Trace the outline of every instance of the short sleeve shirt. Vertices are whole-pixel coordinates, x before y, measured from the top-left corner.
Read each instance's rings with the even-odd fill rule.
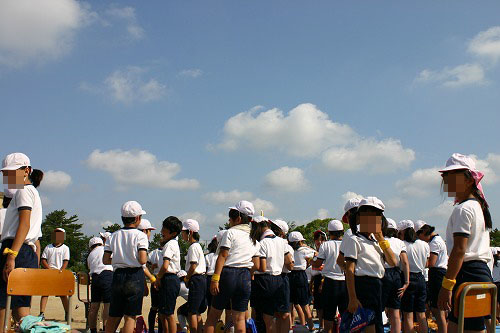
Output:
[[[197,265],[196,270],[195,268],[194,274],[205,274],[206,270],[206,264],[204,254],[200,244],[196,242],[192,244],[191,244],[188,250],[186,258],[185,270],[188,271],[192,263],[196,263]]]
[[[45,247],[41,256],[41,259],[45,259],[51,269],[61,269],[64,261],[69,261],[70,257],[70,252],[69,247],[64,244],[57,246],[52,245],[54,244],[50,244]]]
[[[383,252],[376,241],[367,238],[362,235],[351,235],[353,236],[344,238],[345,245],[344,250],[344,257],[348,260],[353,260],[356,262],[355,271],[355,276],[365,276],[381,278],[385,275]]]
[[[104,247],[104,251],[112,254],[112,263],[113,269],[133,267],[143,267],[139,262],[139,251],[147,251],[149,244],[147,237],[145,233],[135,228],[122,228],[109,236]]]

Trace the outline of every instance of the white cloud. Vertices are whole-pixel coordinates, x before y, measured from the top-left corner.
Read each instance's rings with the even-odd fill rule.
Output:
[[[385,173],[390,172],[396,169],[404,168],[408,167],[415,158],[415,153],[412,149],[404,148],[399,140],[389,139],[381,141],[377,141],[373,139],[366,139],[349,146],[332,148],[324,152],[322,159],[325,165],[333,169],[341,171],[353,171],[366,170],[376,173]]]
[[[181,221],[185,221],[187,219],[193,219],[199,222],[200,226],[200,229],[204,228],[202,224],[206,222],[207,218],[206,216],[199,212],[195,211],[192,212],[187,212],[179,216],[179,218]]]
[[[58,191],[66,189],[72,182],[71,176],[63,171],[58,171],[48,170],[50,171],[44,172],[44,176],[40,186],[42,190],[54,191]]]
[[[103,228],[108,227],[114,224],[112,221],[107,220],[101,223],[100,224],[101,227]]]
[[[449,200],[447,200],[442,203],[429,211],[423,213],[424,218],[431,218],[448,219],[450,216],[453,210],[453,202]]]
[[[344,203],[351,199],[356,198],[363,198],[363,195],[355,193],[356,192],[349,191],[341,195],[342,198]]]
[[[107,10],[107,14],[112,17],[120,19],[126,21],[126,28],[129,38],[133,40],[139,40],[144,38],[145,34],[144,30],[138,23],[135,11],[135,8],[131,7],[125,7],[121,8],[112,8]]]
[[[328,218],[328,214],[329,214],[327,209],[322,208],[318,210],[317,215],[319,219],[324,219]]]
[[[202,70],[197,68],[192,68],[194,69],[186,69],[179,72],[179,76],[185,77],[196,78],[202,76],[203,72]]]
[[[430,82],[434,82],[446,87],[455,88],[470,85],[479,85],[488,83],[485,77],[485,71],[482,65],[475,63],[467,63],[451,68],[446,67],[439,71],[435,71],[428,69],[421,71],[415,80],[417,82],[421,82],[425,83]]]
[[[203,197],[209,202],[216,205],[225,204],[234,204],[242,200],[250,200],[254,198],[253,194],[250,192],[242,192],[237,190],[233,190],[228,192],[221,191],[213,192],[206,193]]]
[[[134,102],[149,102],[161,99],[166,95],[167,90],[166,86],[154,78],[145,79],[144,75],[149,71],[145,68],[136,66],[130,66],[121,70],[117,70],[110,74],[104,81],[104,86],[115,102],[119,102],[125,104],[130,104]],[[83,82],[80,87],[88,91],[89,91],[88,84]]]
[[[128,151],[116,150],[111,150],[102,152],[99,150],[94,150],[89,156],[86,162],[89,167],[107,172],[112,176],[118,185],[139,185],[154,188],[177,189],[195,189],[199,187],[199,182],[195,179],[175,179],[174,177],[181,171],[181,167],[177,163],[173,163],[166,161],[158,161],[156,156],[147,151],[132,150]]]
[[[254,206],[256,215],[260,215],[261,211],[268,217],[272,214],[276,212],[277,210],[273,203],[269,201],[258,198],[257,198],[252,201],[252,202]]]
[[[396,182],[396,187],[403,195],[413,197],[424,197],[428,195],[433,191],[439,194],[439,188],[441,180],[441,177],[438,171],[440,169],[436,167],[435,168],[419,169],[416,170],[407,178]]]
[[[0,2],[0,64],[12,67],[20,67],[31,62],[39,63],[60,58],[71,50],[76,32],[88,22],[95,13],[90,12],[86,6],[75,0],[60,0],[56,1],[46,0],[31,1],[27,0],[5,0]]]
[[[324,164],[330,168],[342,171],[360,170],[366,168],[376,172],[389,171],[407,166],[415,159],[413,150],[403,148],[400,141],[391,138],[381,141],[371,138],[363,138],[348,125],[334,122],[330,119],[328,114],[321,111],[313,104],[307,103],[299,105],[286,114],[277,107],[263,112],[261,106],[255,107],[248,111],[237,114],[226,121],[223,130],[223,138],[220,143],[208,148],[217,148],[232,152],[240,148],[248,148],[259,151],[278,151],[295,157],[312,158],[322,157]],[[383,165],[379,167],[381,161]]]
[[[49,197],[41,195],[40,197],[42,205],[46,206],[51,205],[52,201]]]
[[[308,182],[304,176],[304,172],[301,168],[289,167],[286,166],[272,171],[266,175],[265,180],[266,185],[275,190],[282,191],[292,192],[296,192],[304,190],[308,187]]]
[[[395,198],[391,198],[385,201],[386,210],[391,209],[398,209],[406,206],[407,202],[405,199],[398,197],[393,197]]]
[[[468,51],[473,54],[477,56],[486,57],[490,59],[495,63],[500,57],[500,26],[494,26],[484,31],[480,32],[469,42],[468,47]]]

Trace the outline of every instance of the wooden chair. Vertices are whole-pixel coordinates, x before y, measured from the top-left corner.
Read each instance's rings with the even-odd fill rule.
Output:
[[[455,295],[454,302],[455,305],[454,310],[455,317],[458,318],[458,332],[464,332],[464,319],[467,318],[479,317],[491,315],[491,332],[495,332],[496,324],[496,308],[497,290],[496,285],[492,283],[471,282],[467,282],[460,285]]]
[[[77,275],[77,296],[79,301],[83,303],[85,307],[86,329],[89,329],[89,322],[88,320],[91,300],[90,297],[90,277],[88,273],[86,272],[78,272]],[[87,298],[82,298],[80,291],[80,286],[86,286],[86,293],[85,297]]]
[[[66,319],[68,325],[71,326],[72,310],[72,297],[74,294],[75,281],[73,273],[68,270],[42,269],[16,268],[9,275],[7,287],[7,295],[4,328],[4,332],[10,331],[11,303],[11,296],[68,296],[69,302],[69,310]]]

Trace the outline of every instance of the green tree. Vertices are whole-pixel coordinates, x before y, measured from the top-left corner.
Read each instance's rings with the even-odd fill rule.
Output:
[[[88,244],[89,238],[81,232],[82,224],[78,223],[78,216],[74,215],[67,217],[67,212],[64,210],[56,210],[46,215],[45,219],[42,224],[42,233],[41,244],[42,250],[52,242],[51,236],[54,229],[57,228],[63,228],[66,232],[66,238],[64,243],[70,248],[70,260],[68,266],[69,269],[75,271],[85,271],[86,269],[85,261],[88,253]]]
[[[490,246],[495,247],[500,247],[500,232],[496,227],[494,230],[490,231]]]
[[[161,247],[160,242],[161,244],[162,237],[161,233],[156,233],[156,235],[155,233],[151,242],[150,240],[149,249],[150,251]]]
[[[304,225],[296,226],[294,221],[289,223],[290,228],[290,232],[294,231],[298,231],[302,234],[306,241],[309,246],[314,247],[314,232],[317,230],[321,230],[328,234],[328,229],[327,231],[328,224],[333,218],[329,218],[325,219],[316,219]],[[343,223],[345,231],[349,227],[348,224]]]
[[[103,227],[104,231],[112,233],[122,228],[122,226],[116,223],[109,226],[105,227]]]

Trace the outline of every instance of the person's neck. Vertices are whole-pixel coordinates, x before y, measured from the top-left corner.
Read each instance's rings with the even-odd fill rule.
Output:
[[[468,199],[473,199],[474,197],[472,193],[470,192],[468,193],[457,193],[456,196],[456,201],[458,202],[462,202]]]
[[[191,245],[197,242],[194,238],[191,238],[189,241],[189,242]]]
[[[58,247],[64,244],[62,243],[53,243],[54,248],[55,247]]]

